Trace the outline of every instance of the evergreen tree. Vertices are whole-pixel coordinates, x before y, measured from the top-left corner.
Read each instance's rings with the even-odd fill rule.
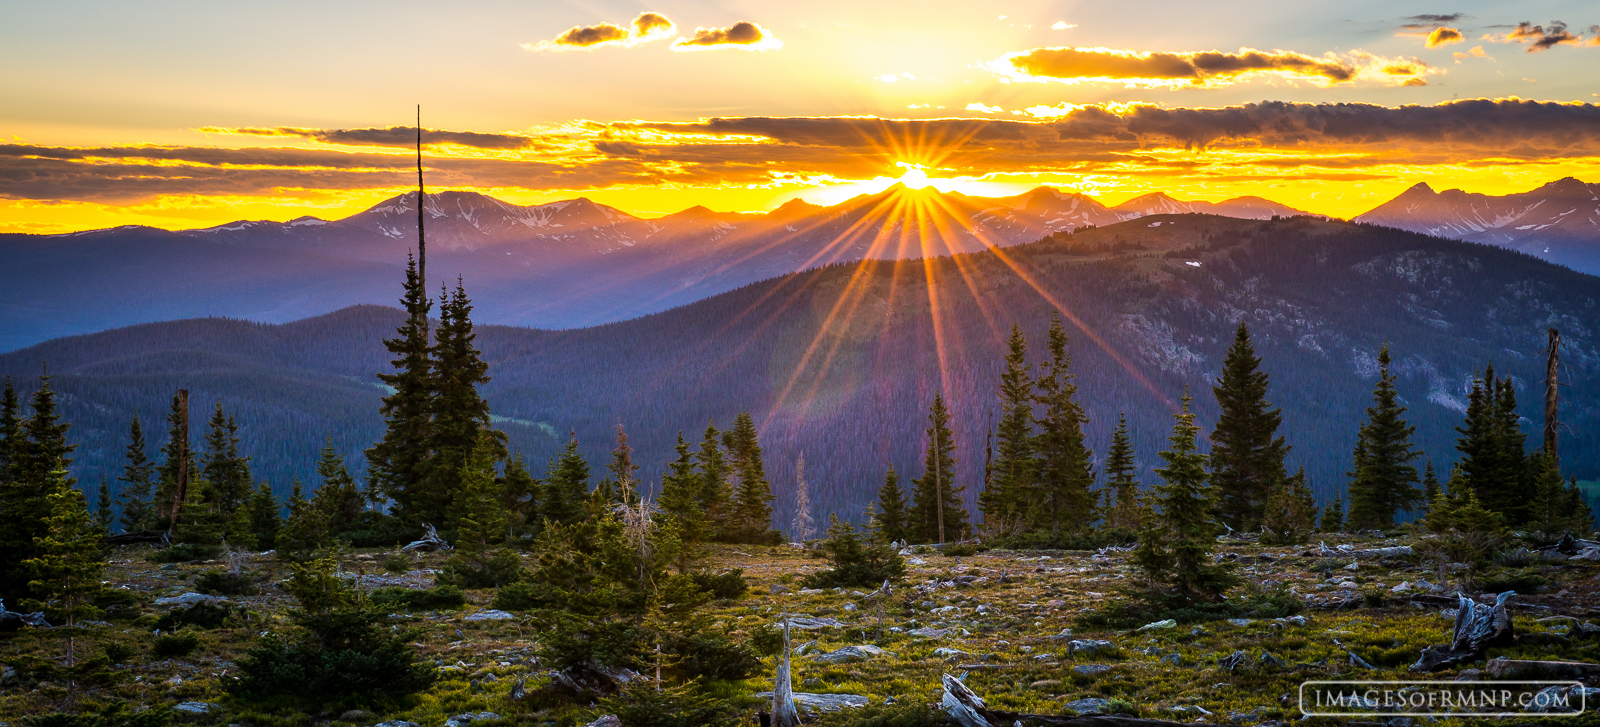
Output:
[[[220,496],[215,486],[207,480],[200,479],[190,483],[178,522],[172,532],[172,542],[186,546],[185,551],[191,559],[209,558],[219,553],[224,544],[240,545],[229,535],[240,535],[236,532],[230,532],[235,513],[224,510],[220,505]]]
[[[1353,531],[1392,527],[1396,511],[1415,507],[1419,497],[1417,472],[1413,463],[1422,453],[1412,447],[1411,438],[1416,429],[1402,418],[1407,408],[1399,405],[1395,384],[1396,378],[1390,371],[1391,358],[1386,343],[1379,352],[1380,376],[1374,391],[1374,406],[1367,408],[1367,422],[1359,431],[1356,458],[1349,483],[1350,507],[1347,526]]]
[[[729,468],[721,446],[721,435],[711,420],[704,433],[700,448],[696,456],[696,465],[700,473],[700,489],[698,497],[709,534],[716,537],[724,537],[731,529],[733,496]]]
[[[499,443],[488,434],[484,434],[461,471],[460,517],[454,551],[446,562],[437,580],[442,584],[468,588],[498,587],[514,581],[520,568],[520,560],[514,552],[494,547],[505,540],[506,520],[495,472],[495,464]]]
[[[288,506],[288,517],[277,534],[276,547],[278,559],[291,563],[306,563],[318,557],[318,553],[329,546],[329,534],[324,513],[304,497],[301,485],[297,477],[293,483]]]
[[[1474,379],[1463,427],[1456,428],[1461,436],[1455,448],[1463,455],[1452,475],[1451,494],[1463,487],[1472,489],[1482,507],[1503,514],[1507,525],[1523,525],[1529,514],[1527,494],[1532,470],[1526,465],[1525,437],[1520,428],[1520,419],[1516,412],[1515,387],[1509,378],[1497,379],[1493,366],[1489,364],[1481,377]]]
[[[1338,533],[1344,531],[1343,501],[1341,496],[1336,495],[1323,511],[1320,523],[1320,531],[1324,533]]]
[[[1119,423],[1114,433],[1105,464],[1106,486],[1108,500],[1105,521],[1108,528],[1136,531],[1142,527],[1143,517],[1136,463],[1127,426],[1125,415],[1119,415]]]
[[[1033,497],[1031,524],[1037,528],[1046,528],[1053,533],[1084,528],[1094,521],[1094,497],[1091,490],[1095,477],[1092,460],[1082,429],[1087,417],[1076,401],[1076,388],[1066,348],[1068,341],[1059,318],[1055,318],[1049,330],[1047,345],[1050,358],[1036,384],[1037,394],[1035,401],[1042,409],[1038,419],[1039,431],[1034,440],[1036,456],[1036,484],[1031,493]]]
[[[102,475],[96,498],[96,510],[93,519],[94,525],[107,535],[111,535],[114,520],[111,491],[106,477]]]
[[[502,497],[502,505],[506,513],[508,533],[527,533],[540,522],[538,495],[540,484],[529,472],[520,452],[507,459],[504,474],[497,480]]]
[[[153,478],[154,466],[146,454],[146,444],[139,418],[135,415],[130,426],[130,442],[126,449],[126,461],[120,481],[124,483],[121,487],[121,510],[120,521],[125,531],[134,532],[154,529],[156,525],[156,514],[151,499],[154,487]]]
[[[1267,402],[1268,375],[1260,369],[1260,358],[1254,354],[1247,325],[1241,322],[1237,328],[1234,342],[1226,354],[1221,375],[1213,387],[1221,413],[1211,436],[1211,479],[1218,495],[1218,516],[1223,522],[1238,531],[1254,531],[1261,528],[1268,496],[1287,476],[1284,460],[1288,451],[1283,438],[1275,435],[1281,423],[1281,413]]]
[[[429,315],[432,305],[419,278],[415,259],[408,258],[402,305],[408,315],[394,337],[383,342],[393,357],[394,373],[377,374],[379,379],[394,391],[383,398],[381,412],[386,426],[383,438],[366,451],[371,489],[394,501],[396,515],[416,523],[437,516],[439,505],[426,491],[425,481],[434,443],[433,404],[435,386]]]
[[[66,664],[69,670],[76,665],[74,642],[76,627],[82,621],[100,615],[93,602],[103,591],[101,580],[104,568],[101,539],[102,530],[91,520],[83,494],[71,485],[64,467],[46,474],[44,484],[48,508],[41,519],[44,527],[30,558],[18,564],[29,577],[28,588],[33,596],[20,604],[26,608],[42,610],[54,624],[67,627]]]
[[[980,509],[984,512],[985,525],[994,532],[1006,532],[1023,524],[1036,482],[1037,463],[1035,458],[1033,389],[1026,362],[1026,341],[1019,327],[1013,324],[999,390],[1001,417],[996,430],[998,456],[993,462],[989,484],[979,498]]]
[[[0,389],[0,486],[13,479],[13,464],[16,460],[17,450],[23,440],[20,401],[10,377],[6,377],[3,389]]]
[[[851,524],[842,522],[834,515],[830,515],[829,536],[821,547],[832,568],[810,574],[803,579],[802,585],[809,588],[856,587],[874,587],[888,580],[896,580],[904,575],[906,568],[905,562],[880,531],[871,533],[865,542]]]
[[[771,502],[775,499],[765,474],[762,452],[753,420],[748,412],[741,412],[736,418],[733,427],[723,434],[723,443],[729,454],[730,469],[737,479],[731,521],[731,534],[737,542],[765,542],[773,539]]]
[[[193,448],[183,438],[183,425],[185,418],[184,399],[181,393],[174,395],[168,415],[168,431],[167,442],[162,449],[162,461],[157,470],[157,487],[154,508],[157,514],[157,526],[163,528],[170,526],[178,503],[178,489],[180,465],[185,465],[191,485],[200,475],[194,459]]]
[[[434,457],[427,467],[423,497],[417,502],[418,512],[433,518],[446,517],[457,511],[456,500],[464,495],[464,469],[483,436],[489,436],[491,453],[497,461],[507,457],[504,434],[491,428],[489,407],[476,388],[489,382],[488,366],[475,346],[475,332],[470,316],[472,306],[459,280],[453,294],[441,294],[440,324],[435,337],[433,379],[435,391],[429,405],[433,423],[431,447]]]
[[[1317,509],[1314,497],[1306,483],[1303,466],[1296,474],[1274,485],[1267,501],[1263,515],[1261,543],[1275,545],[1303,544],[1317,528]]]
[[[703,490],[701,476],[696,467],[694,457],[687,442],[679,430],[674,451],[677,456],[668,464],[668,471],[663,477],[658,504],[663,514],[672,521],[679,535],[681,548],[677,566],[680,573],[685,572],[700,555],[701,545],[710,539],[706,514],[700,499]]]
[[[355,526],[365,508],[366,498],[349,473],[343,458],[334,450],[333,441],[329,436],[322,448],[317,465],[317,473],[321,481],[312,498],[313,506],[321,512],[323,522],[331,534],[347,532]]]
[[[1163,482],[1157,488],[1157,501],[1161,509],[1154,525],[1143,532],[1132,559],[1134,565],[1142,570],[1160,597],[1174,597],[1185,602],[1216,600],[1237,583],[1237,578],[1223,563],[1214,563],[1211,553],[1217,530],[1211,519],[1216,504],[1206,470],[1207,456],[1198,451],[1196,440],[1199,430],[1189,409],[1191,399],[1186,390],[1169,443],[1169,449],[1158,454],[1166,465],[1154,470]]]
[[[21,421],[0,423],[7,429],[6,438],[12,459],[8,465],[8,479],[0,482],[0,597],[16,602],[30,593],[25,562],[41,555],[39,539],[46,536],[51,505],[48,498],[58,485],[55,473],[61,471],[65,488],[74,488],[77,482],[65,474],[72,461],[68,456],[76,446],[67,444],[65,436],[70,425],[60,420],[49,376],[44,374],[39,388],[30,400],[32,415]],[[14,419],[15,413],[0,412]]]
[[[639,499],[637,488],[637,473],[638,467],[632,460],[632,450],[623,426],[619,421],[617,425],[617,445],[607,466],[608,477],[601,487],[606,491],[604,500],[621,504],[635,504]]]
[[[899,475],[891,464],[877,496],[877,511],[873,519],[875,529],[885,542],[907,542],[910,535],[907,520],[907,504],[905,495],[899,484]]]
[[[573,432],[560,455],[550,466],[540,498],[540,509],[543,517],[552,522],[567,525],[573,524],[584,518],[584,502],[588,494],[590,473],[589,466],[578,451],[578,443]]]
[[[245,503],[253,489],[253,480],[249,468],[249,458],[242,456],[239,450],[238,427],[232,416],[225,414],[220,398],[216,403],[213,416],[209,422],[209,430],[205,440],[206,446],[199,475],[210,483],[215,499],[213,505],[225,513],[232,513]]]
[[[1437,537],[1421,539],[1415,548],[1418,555],[1436,565],[1440,582],[1444,582],[1453,563],[1467,565],[1460,573],[1461,590],[1470,590],[1477,575],[1490,565],[1490,558],[1503,549],[1511,537],[1501,515],[1483,506],[1471,488],[1453,489],[1430,506],[1428,515],[1423,525]]]
[[[275,498],[269,484],[264,481],[258,484],[247,504],[249,529],[254,538],[255,544],[258,549],[274,548],[282,525],[279,502]]]
[[[1526,508],[1527,520],[1526,524],[1530,530],[1552,536],[1558,536],[1565,533],[1581,535],[1587,532],[1591,526],[1590,514],[1586,505],[1575,509],[1568,483],[1562,477],[1556,460],[1541,449],[1530,457],[1528,463],[1532,470]],[[1576,502],[1582,503],[1581,493]]]
[[[1432,505],[1441,494],[1441,486],[1430,457],[1426,462],[1425,469],[1421,479],[1423,490],[1422,498],[1423,512]]]
[[[956,462],[950,426],[950,415],[941,394],[937,392],[929,411],[930,426],[926,435],[928,439],[923,476],[914,481],[912,500],[907,526],[909,536],[914,542],[937,543],[966,538],[968,530],[967,516],[963,497],[964,487],[957,482],[954,475]]]

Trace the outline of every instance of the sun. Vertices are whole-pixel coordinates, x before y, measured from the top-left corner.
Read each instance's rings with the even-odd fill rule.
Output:
[[[896,162],[896,165],[906,170],[901,176],[897,178],[896,182],[910,189],[919,190],[934,184],[935,180],[927,176],[925,165],[906,162]]]

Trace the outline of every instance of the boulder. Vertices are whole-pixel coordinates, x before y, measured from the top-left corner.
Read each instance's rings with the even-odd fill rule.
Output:
[[[476,713],[465,713],[456,715],[449,718],[445,721],[445,727],[463,727],[474,722],[496,720],[502,719],[499,715],[492,712],[485,711]]]
[[[1136,631],[1144,631],[1162,629],[1171,629],[1176,627],[1177,623],[1174,619],[1166,619],[1160,621],[1152,622],[1138,628]]]
[[[200,603],[211,604],[227,603],[228,599],[221,597],[191,592],[187,592],[178,596],[155,599],[154,604],[159,606],[189,607]]]
[[[188,701],[176,705],[172,707],[172,711],[177,713],[181,716],[187,716],[191,717],[207,715],[220,708],[216,704],[198,701]]]
[[[1085,664],[1072,667],[1072,671],[1077,674],[1085,676],[1095,676],[1111,670],[1112,666],[1101,664]]]
[[[466,616],[464,620],[473,622],[499,620],[507,620],[516,619],[515,615],[505,611],[492,609],[479,612]]]
[[[805,616],[791,616],[788,623],[792,629],[807,630],[826,628],[840,627],[845,626],[843,622],[837,619]]]
[[[1107,709],[1110,704],[1110,700],[1102,698],[1082,698],[1066,703],[1064,707],[1079,715],[1095,715],[1107,713]]]
[[[1087,655],[1112,652],[1116,650],[1116,644],[1106,640],[1085,640],[1070,640],[1067,645],[1069,656],[1074,656],[1080,653]]]
[[[616,715],[607,714],[602,716],[584,726],[586,727],[623,727],[622,723]]]
[[[794,692],[792,696],[795,704],[802,711],[812,713],[831,712],[846,708],[858,708],[867,706],[870,702],[869,698],[864,696],[851,694],[829,694]],[[771,700],[773,692],[758,692],[755,697],[764,700]]]
[[[861,645],[857,646],[847,646],[828,653],[817,655],[811,658],[819,662],[833,664],[864,660],[881,655],[885,653],[881,648],[871,645]]]

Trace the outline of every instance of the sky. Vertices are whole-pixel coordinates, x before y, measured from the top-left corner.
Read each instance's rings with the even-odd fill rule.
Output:
[[[179,230],[245,219],[339,218],[414,187],[416,105],[421,104],[429,190],[470,189],[523,205],[584,196],[646,217],[699,205],[725,211],[764,211],[796,197],[825,205],[902,180],[985,197],[1012,194],[1043,184],[1115,203],[1149,191],[1208,201],[1255,194],[1319,214],[1352,217],[1417,184],[1495,194],[1524,191],[1569,175],[1600,182],[1600,5],[1589,2],[1073,2],[460,2],[362,1],[236,3],[3,0],[0,44],[0,232],[54,233],[137,223]]]

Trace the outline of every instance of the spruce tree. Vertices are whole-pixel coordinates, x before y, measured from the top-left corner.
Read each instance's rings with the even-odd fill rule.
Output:
[[[701,503],[702,481],[688,443],[679,430],[674,450],[676,455],[668,466],[668,471],[663,477],[658,505],[664,515],[671,520],[677,530],[682,545],[677,564],[679,572],[685,572],[700,553],[701,545],[711,539],[706,514]]]
[[[1426,509],[1430,507],[1441,494],[1441,487],[1431,458],[1427,458],[1425,468],[1421,480],[1423,491],[1421,503],[1425,515]]]
[[[502,505],[506,511],[508,533],[530,533],[540,522],[538,495],[541,485],[528,471],[524,460],[520,452],[507,459],[503,475],[499,479],[498,486],[502,495]]]
[[[136,532],[154,529],[156,525],[156,514],[151,500],[154,486],[153,478],[154,466],[146,454],[146,444],[139,418],[135,415],[130,426],[130,441],[126,449],[126,461],[121,478],[121,509],[120,522],[126,532]]]
[[[618,504],[634,504],[639,500],[637,474],[638,467],[632,460],[633,451],[630,445],[623,425],[619,422],[617,426],[617,445],[613,451],[611,460],[607,466],[607,499]]]
[[[1161,597],[1174,597],[1184,602],[1216,600],[1239,581],[1224,564],[1214,562],[1211,554],[1218,528],[1212,522],[1215,500],[1206,470],[1207,455],[1199,452],[1196,441],[1199,429],[1189,408],[1192,398],[1185,390],[1168,449],[1158,454],[1165,464],[1154,471],[1163,481],[1156,489],[1156,500],[1161,508],[1153,526],[1142,533],[1133,557],[1133,564],[1142,570]]]
[[[453,294],[441,294],[440,324],[436,336],[433,382],[435,389],[429,408],[432,415],[432,437],[430,448],[434,456],[428,467],[422,497],[416,504],[418,511],[430,518],[449,517],[456,509],[456,500],[462,495],[464,467],[483,437],[488,435],[492,454],[498,462],[506,456],[505,434],[491,428],[489,407],[476,388],[489,382],[488,366],[476,348],[474,327],[470,317],[472,306],[459,279]]]
[[[78,623],[100,614],[93,601],[104,591],[101,581],[104,568],[102,557],[101,530],[91,519],[83,494],[71,485],[64,468],[58,468],[44,475],[47,508],[42,518],[43,532],[36,540],[32,556],[18,564],[28,577],[27,585],[32,596],[21,603],[24,608],[42,610],[55,625],[67,627],[66,665],[70,671],[77,664],[74,643]]]
[[[214,413],[209,422],[209,430],[205,440],[206,448],[201,461],[200,477],[210,482],[215,498],[213,505],[223,512],[231,514],[245,503],[253,489],[254,483],[249,468],[249,458],[240,454],[239,447],[238,427],[232,416],[225,414],[220,398],[216,403]]]
[[[1525,439],[1516,410],[1514,383],[1509,378],[1497,379],[1492,363],[1486,367],[1481,377],[1475,378],[1469,397],[1464,425],[1456,428],[1460,436],[1456,448],[1463,455],[1452,475],[1451,494],[1461,487],[1472,489],[1481,506],[1503,515],[1507,525],[1522,525],[1528,516],[1526,492],[1531,483],[1524,449]]]
[[[500,444],[491,436],[485,433],[460,472],[461,476],[459,505],[461,509],[454,552],[447,560],[437,580],[442,584],[468,588],[498,587],[515,580],[521,561],[514,552],[494,547],[505,540],[506,518],[495,473],[495,463]]]
[[[1035,459],[1033,389],[1026,362],[1026,340],[1019,327],[1013,324],[998,395],[1000,401],[1001,417],[996,430],[998,455],[992,464],[989,484],[979,498],[979,505],[984,514],[985,525],[993,532],[1006,532],[1022,525],[1036,482],[1037,463]]]
[[[1304,543],[1317,528],[1317,509],[1314,497],[1306,483],[1303,466],[1296,474],[1274,485],[1267,501],[1263,515],[1261,542],[1277,546]]]
[[[586,517],[584,504],[588,494],[590,473],[589,466],[579,452],[575,432],[573,432],[559,457],[551,464],[543,483],[543,491],[540,497],[540,505],[542,516],[552,522],[570,526]]]
[[[254,538],[256,548],[264,550],[275,547],[282,524],[279,504],[267,482],[263,481],[254,490],[247,504],[249,529]]]
[[[296,478],[293,483],[288,505],[288,516],[277,535],[276,542],[277,559],[291,563],[306,563],[317,558],[319,553],[330,545],[330,537],[324,513],[304,497],[300,481]]]
[[[1253,531],[1261,529],[1267,497],[1287,476],[1284,460],[1288,451],[1283,438],[1276,435],[1281,422],[1281,413],[1267,402],[1268,375],[1260,369],[1260,358],[1255,355],[1246,324],[1240,322],[1234,342],[1226,354],[1222,373],[1213,387],[1220,413],[1216,426],[1210,435],[1211,478],[1218,496],[1218,518],[1237,531]]]
[[[909,535],[907,505],[905,494],[899,484],[899,475],[891,464],[877,495],[877,511],[874,516],[873,523],[876,530],[885,542],[908,542]]]
[[[102,475],[96,498],[96,509],[93,519],[95,526],[107,535],[111,535],[114,521],[111,491],[106,477]]]
[[[1531,530],[1553,538],[1568,533],[1581,536],[1591,529],[1590,514],[1587,507],[1575,508],[1568,483],[1562,478],[1557,461],[1542,449],[1529,456],[1528,463],[1531,470],[1525,510],[1527,518],[1525,524]],[[1576,500],[1582,504],[1581,494]]]
[[[48,498],[57,485],[55,472],[61,471],[65,488],[74,488],[77,482],[65,474],[72,461],[68,456],[76,446],[66,443],[66,433],[70,425],[60,420],[49,375],[44,375],[31,400],[31,416],[14,424],[6,421],[5,428],[15,428],[6,435],[12,459],[8,467],[9,479],[0,483],[0,597],[16,602],[29,594],[27,573],[24,562],[40,555],[39,539],[46,535],[51,505]]]
[[[1119,421],[1104,465],[1108,500],[1105,520],[1107,527],[1136,533],[1142,526],[1143,514],[1135,457],[1128,430],[1125,415],[1119,415]]]
[[[964,487],[958,483],[954,475],[955,471],[954,443],[950,426],[950,414],[941,393],[937,392],[929,411],[929,428],[926,433],[928,443],[925,455],[923,476],[914,481],[912,500],[907,527],[909,536],[913,541],[923,543],[943,543],[949,540],[961,540],[967,536],[968,524],[963,495]]]
[[[721,445],[721,435],[713,421],[708,422],[699,450],[696,454],[696,466],[700,473],[700,485],[698,498],[702,508],[709,536],[725,538],[730,531],[732,516],[733,493],[730,478],[731,473]]]
[[[772,540],[772,502],[775,498],[765,475],[763,457],[753,419],[747,411],[736,415],[734,426],[723,434],[723,443],[729,454],[730,469],[737,479],[732,510],[731,529],[734,539],[740,542],[758,543]]]
[[[199,478],[199,469],[195,466],[194,448],[183,440],[183,426],[185,415],[183,408],[184,399],[181,393],[174,395],[169,411],[167,441],[162,450],[162,462],[157,468],[157,485],[154,508],[157,514],[157,526],[163,529],[171,525],[177,503],[180,465],[185,463],[190,483]]]
[[[13,476],[12,472],[18,448],[21,444],[23,438],[21,425],[20,400],[9,375],[0,391],[0,486],[12,480]]]
[[[322,514],[323,521],[331,534],[343,533],[352,529],[360,518],[367,500],[348,471],[344,459],[334,450],[333,439],[328,437],[321,451],[316,469],[321,482],[312,496],[312,503]]]
[[[1343,498],[1337,494],[1323,511],[1320,523],[1319,530],[1324,533],[1336,533],[1343,532],[1345,526],[1343,510]]]
[[[1038,419],[1039,431],[1034,441],[1036,457],[1036,485],[1031,491],[1033,506],[1030,521],[1035,528],[1047,529],[1052,533],[1085,528],[1096,519],[1094,515],[1095,498],[1091,491],[1095,477],[1092,460],[1082,429],[1088,418],[1076,400],[1075,375],[1070,372],[1070,358],[1066,350],[1068,340],[1059,317],[1052,321],[1047,340],[1049,359],[1040,378],[1035,382],[1037,393],[1035,401],[1042,408]]]
[[[395,337],[384,341],[384,345],[393,356],[394,373],[379,373],[378,379],[394,391],[383,398],[381,413],[385,421],[385,432],[381,440],[366,451],[371,489],[393,501],[395,515],[415,523],[436,515],[438,505],[426,495],[424,482],[435,442],[432,406],[435,388],[429,314],[432,305],[419,278],[415,260],[408,257],[406,280],[401,303],[407,314]]]
[[[1392,527],[1397,510],[1415,508],[1419,497],[1417,472],[1413,463],[1422,453],[1412,447],[1411,438],[1416,429],[1402,418],[1407,408],[1399,405],[1394,376],[1390,371],[1391,358],[1386,343],[1379,353],[1380,376],[1374,390],[1374,406],[1367,408],[1367,421],[1359,431],[1356,458],[1348,487],[1350,499],[1347,527],[1353,531]]]

